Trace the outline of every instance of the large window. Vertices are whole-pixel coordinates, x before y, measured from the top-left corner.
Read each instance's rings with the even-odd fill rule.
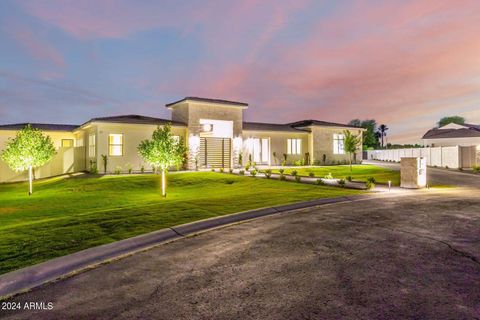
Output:
[[[123,134],[109,134],[109,155],[112,156],[123,156]]]
[[[334,134],[333,137],[333,153],[336,154],[345,154],[344,145],[344,135],[342,134]]]
[[[95,134],[90,134],[89,137],[89,144],[88,148],[89,152],[89,157],[95,157],[96,155],[96,138]]]
[[[69,148],[73,147],[74,143],[74,140],[72,139],[62,139],[61,142],[61,146],[64,148]]]
[[[297,155],[301,154],[301,139],[287,139],[287,154],[293,155]]]

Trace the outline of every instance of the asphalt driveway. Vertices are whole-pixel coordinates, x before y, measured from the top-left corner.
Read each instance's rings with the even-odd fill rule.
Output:
[[[53,302],[53,311],[0,311],[0,317],[7,319],[297,319],[469,319],[480,318],[480,202],[477,189],[444,189],[426,191],[403,196],[331,205],[291,212],[264,218],[212,231],[186,239],[182,239],[40,288],[14,298],[16,302]]]

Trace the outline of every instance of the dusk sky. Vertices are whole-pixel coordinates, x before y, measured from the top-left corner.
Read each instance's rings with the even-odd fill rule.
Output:
[[[389,127],[388,142],[415,142],[444,115],[462,115],[471,123],[480,124],[480,1],[380,1],[280,1],[276,0],[220,1],[103,1],[99,0],[51,1],[15,1],[1,0],[0,5],[0,123],[33,122],[80,124],[93,117],[124,114],[140,114],[164,118],[170,118],[170,111],[163,106],[185,96],[197,96],[242,101],[251,104],[245,115],[248,121],[284,123],[305,119],[347,122],[354,118],[373,118]]]

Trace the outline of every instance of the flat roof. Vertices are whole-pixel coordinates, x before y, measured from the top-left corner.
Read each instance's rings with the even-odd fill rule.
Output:
[[[122,115],[106,117],[101,117],[93,118],[81,125],[83,126],[89,123],[96,122],[122,123],[129,124],[147,124],[160,125],[168,123],[178,126],[187,126],[183,123],[179,122],[165,119],[146,116],[131,114],[133,115]]]
[[[193,101],[202,102],[213,103],[230,105],[235,106],[241,106],[245,107],[248,106],[248,103],[241,102],[228,100],[218,99],[207,98],[197,97],[186,97],[184,98],[179,100],[165,105],[167,107],[169,107],[182,102],[185,101],[189,100]]]
[[[62,124],[56,124],[34,123],[17,123],[15,124],[10,124],[0,125],[0,130],[21,130],[30,124],[32,128],[39,129],[45,131],[72,131],[79,127],[78,125]]]
[[[304,133],[308,132],[308,131],[300,129],[293,127],[289,124],[278,124],[270,123],[248,122],[243,122],[243,130],[250,131],[276,131],[291,132]]]

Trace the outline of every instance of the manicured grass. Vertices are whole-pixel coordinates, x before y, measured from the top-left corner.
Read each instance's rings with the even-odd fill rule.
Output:
[[[0,186],[0,274],[84,249],[164,228],[211,217],[257,208],[327,197],[334,197],[359,193],[359,191],[322,186],[311,185],[209,172],[192,172],[169,174],[168,198],[160,197],[159,175],[103,176],[85,176],[70,178],[55,178],[34,182],[34,195],[28,196],[28,187],[26,183],[5,184]]]
[[[297,170],[298,174],[302,176],[308,176],[310,172],[314,173],[316,178],[323,178],[330,173],[335,178],[344,178],[351,176],[354,181],[366,181],[368,177],[374,177],[378,183],[388,183],[388,181],[392,181],[392,185],[400,185],[400,173],[401,172],[383,168],[373,165],[353,165],[351,171],[349,165],[340,165],[336,166],[324,166],[305,168],[286,168],[284,174],[290,174],[292,170]],[[271,170],[275,173],[278,173],[278,170]]]

